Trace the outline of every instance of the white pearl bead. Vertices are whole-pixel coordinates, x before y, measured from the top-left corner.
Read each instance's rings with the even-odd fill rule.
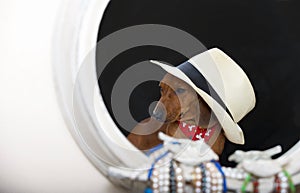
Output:
[[[177,193],[184,193],[184,189],[182,188],[178,188],[177,191]]]
[[[160,181],[158,182],[159,186],[163,186],[164,184],[164,182],[162,181]]]
[[[287,193],[289,192],[285,189],[282,189],[281,188],[280,193]]]
[[[168,186],[170,183],[170,181],[166,179],[164,182],[164,184]]]
[[[164,174],[164,178],[167,179],[171,176],[168,174]]]
[[[217,187],[216,186],[212,186],[211,190],[214,191],[218,190],[217,189]]]
[[[212,181],[212,184],[217,184],[217,179],[212,179],[211,183]]]
[[[160,186],[156,183],[153,183],[152,186],[155,190],[156,189]]]
[[[218,173],[214,172],[213,172],[211,176],[214,178],[216,178]]]
[[[217,189],[219,190],[223,190],[223,186],[222,185],[218,185]]]
[[[177,185],[177,187],[181,187],[179,188],[183,187],[183,183],[182,182],[178,182]]]
[[[207,182],[211,182],[211,178],[209,177],[207,177],[206,180]]]
[[[236,178],[237,177],[235,172],[232,172],[231,174],[231,178]]]
[[[183,176],[179,175],[181,176],[177,176],[177,180],[179,181],[183,180]]]
[[[285,182],[289,179],[285,176],[283,176],[283,178],[282,176],[280,180],[283,182]]]
[[[219,178],[218,181],[219,184],[222,184],[223,183],[223,179],[221,178]]]
[[[280,188],[287,188],[288,186],[289,185],[285,182],[283,184],[282,182],[280,186],[282,187]]]
[[[181,173],[182,171],[182,169],[180,168],[176,168],[175,172],[176,170],[176,173]]]
[[[164,186],[163,189],[164,192],[169,192],[169,187],[168,186]]]
[[[163,174],[159,174],[158,177],[159,180],[161,180],[165,177],[164,176]]]
[[[242,179],[243,177],[242,173],[238,173],[237,175],[237,179]]]
[[[201,174],[198,174],[194,177],[197,179],[201,179],[202,175],[201,177]]]
[[[153,177],[152,180],[155,184],[156,183],[158,182],[158,178],[157,177]]]

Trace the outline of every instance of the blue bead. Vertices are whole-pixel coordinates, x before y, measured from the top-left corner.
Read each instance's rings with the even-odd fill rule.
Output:
[[[153,190],[151,188],[147,187],[144,191],[144,193],[153,193]]]

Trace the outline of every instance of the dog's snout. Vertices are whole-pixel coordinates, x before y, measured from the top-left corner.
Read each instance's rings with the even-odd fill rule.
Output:
[[[153,112],[152,116],[156,119],[163,122],[166,116],[166,114],[163,107],[162,106],[162,105],[159,101],[158,103],[154,110],[153,111]]]

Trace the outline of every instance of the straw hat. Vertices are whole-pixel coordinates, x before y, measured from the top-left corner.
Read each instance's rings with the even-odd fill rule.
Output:
[[[224,131],[226,136],[231,142],[239,144],[244,144],[244,137],[243,132],[237,123],[249,112],[254,108],[256,100],[253,88],[245,72],[231,58],[218,48],[213,48],[193,57],[186,62],[176,67],[171,66],[158,61],[151,60],[151,62],[159,66],[167,72],[186,82],[188,84],[204,99],[216,116]]]

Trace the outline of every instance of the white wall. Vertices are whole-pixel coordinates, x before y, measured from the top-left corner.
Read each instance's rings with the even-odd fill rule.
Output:
[[[59,109],[55,93],[55,89],[53,81],[51,58],[51,40],[56,13],[62,0],[0,0],[0,125],[0,193],[65,193],[70,192],[75,193],[118,192],[93,166],[82,153],[72,138],[65,124]]]

